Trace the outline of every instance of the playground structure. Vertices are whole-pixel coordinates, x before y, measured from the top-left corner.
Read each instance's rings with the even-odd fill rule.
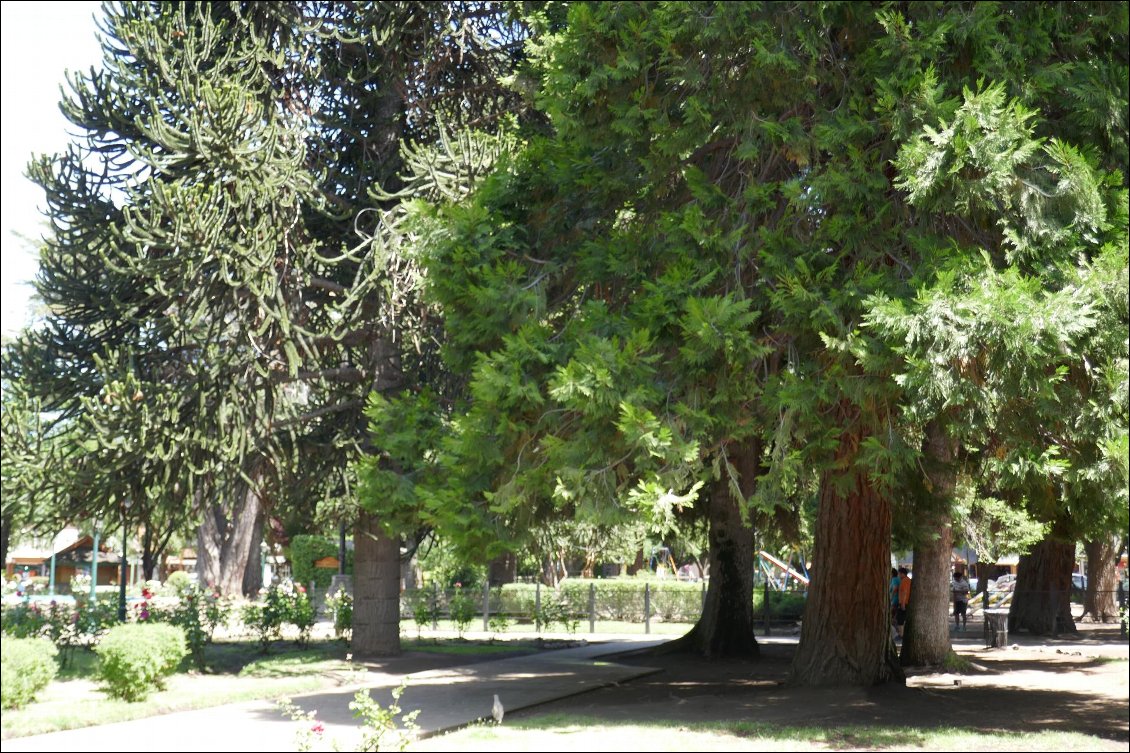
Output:
[[[766,582],[774,590],[781,591],[807,588],[810,579],[803,564],[801,566],[805,573],[800,573],[785,562],[763,550],[758,552],[758,564]],[[799,562],[803,563],[804,556],[797,558]]]
[[[665,546],[659,546],[654,549],[648,563],[650,570],[659,574],[665,574],[675,575],[678,571],[671,550]]]

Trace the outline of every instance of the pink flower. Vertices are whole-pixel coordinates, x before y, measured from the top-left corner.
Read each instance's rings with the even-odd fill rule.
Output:
[[[462,588],[462,586],[461,582],[456,582],[454,585],[454,587],[458,589],[461,588]]]
[[[311,727],[311,732],[315,734],[321,736],[324,732],[324,725],[320,722],[315,722]]]
[[[296,586],[299,593],[305,593],[306,589],[300,584]]]

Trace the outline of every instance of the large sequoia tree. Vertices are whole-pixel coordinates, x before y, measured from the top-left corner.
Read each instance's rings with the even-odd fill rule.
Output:
[[[471,207],[440,209],[427,256],[430,291],[446,316],[450,364],[471,374],[471,400],[437,457],[449,459],[448,490],[419,492],[413,500],[435,516],[518,529],[548,515],[593,516],[643,513],[661,525],[678,505],[699,504],[720,521],[731,504],[744,519],[778,495],[776,467],[793,449],[823,473],[816,533],[815,574],[792,680],[808,684],[869,684],[901,677],[884,628],[891,499],[917,455],[910,441],[932,415],[904,390],[917,336],[863,325],[935,288],[953,293],[981,275],[1018,286],[1071,287],[1076,261],[1100,254],[1122,178],[1102,176],[1125,151],[1124,25],[1118,11],[1068,6],[911,5],[901,9],[855,4],[760,6],[750,4],[608,3],[571,6],[567,27],[543,46],[541,100],[554,130],[482,186]],[[710,655],[748,651],[753,637],[740,625],[741,639],[717,641],[700,629],[698,649]],[[956,374],[975,375],[984,361],[974,351],[951,362]],[[1058,96],[1068,82],[1089,93],[1086,106]],[[712,583],[719,593],[745,594],[741,581]],[[1064,140],[1104,152],[1095,163]],[[960,427],[944,440],[950,449],[969,432]]]

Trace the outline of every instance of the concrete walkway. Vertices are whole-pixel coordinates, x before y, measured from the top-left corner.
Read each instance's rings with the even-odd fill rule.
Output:
[[[370,688],[372,697],[383,707],[392,702],[391,690],[404,682],[408,685],[399,702],[404,711],[421,710],[416,720],[420,736],[428,736],[491,718],[491,709],[496,693],[506,710],[513,711],[637,678],[659,670],[615,664],[600,657],[648,648],[669,640],[672,636],[621,636],[576,648],[545,651],[530,655],[402,675],[368,671],[358,684],[296,697],[292,701],[305,711],[317,711],[316,717],[324,726],[324,741],[335,740],[342,750],[357,749],[361,731],[348,706],[357,691]],[[296,751],[296,732],[308,725],[288,719],[272,701],[253,701],[3,741],[2,751],[110,750],[131,751]]]

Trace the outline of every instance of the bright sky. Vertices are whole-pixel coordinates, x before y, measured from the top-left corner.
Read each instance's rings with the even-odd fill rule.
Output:
[[[3,313],[0,328],[6,337],[16,333],[29,321],[29,300],[37,263],[36,250],[13,233],[39,239],[43,234],[42,191],[23,175],[32,154],[61,152],[68,141],[68,125],[58,108],[65,70],[87,70],[101,59],[93,16],[101,13],[99,2],[14,2],[6,0],[0,4],[0,49],[2,78],[0,132],[2,167],[0,239],[0,307]]]

